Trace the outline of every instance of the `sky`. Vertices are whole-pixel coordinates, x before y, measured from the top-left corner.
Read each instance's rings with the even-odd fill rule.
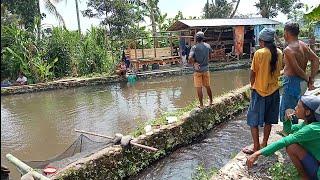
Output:
[[[159,0],[159,7],[162,13],[167,13],[169,17],[174,17],[180,9],[185,17],[194,16],[201,16],[203,7],[207,0]],[[57,9],[65,20],[66,28],[70,30],[77,30],[77,19],[75,5],[75,0],[65,0],[65,2],[61,2],[56,5]],[[257,14],[256,16],[258,17],[258,9],[253,5],[259,0],[241,0],[236,14]],[[99,19],[83,17],[80,12],[81,31],[84,32],[92,26],[99,25],[100,20]],[[55,17],[51,15],[45,10],[44,5],[40,2],[41,13],[42,12],[46,13],[46,18],[42,21],[43,27],[50,26],[58,26],[59,24]],[[309,7],[318,5],[320,1],[316,0],[300,0],[300,2],[308,4]],[[86,10],[87,4],[87,0],[79,0],[79,7],[80,11]],[[279,13],[279,15],[273,19],[285,23],[287,20],[286,15]]]

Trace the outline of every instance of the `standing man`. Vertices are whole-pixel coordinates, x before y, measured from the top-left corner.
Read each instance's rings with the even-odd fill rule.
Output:
[[[315,53],[303,42],[298,40],[299,30],[299,23],[289,22],[285,24],[284,31],[284,38],[288,45],[284,50],[284,67],[283,88],[283,92],[280,107],[280,119],[283,123],[285,115],[285,109],[294,109],[295,105],[297,104],[300,97],[304,92],[302,92],[300,83],[304,81],[308,83],[308,89],[313,91],[314,87],[314,78],[319,70],[319,59]],[[306,70],[308,61],[311,61],[311,75],[309,76],[307,75]],[[297,120],[294,120],[293,123],[298,124]]]
[[[274,40],[275,34],[275,30],[271,28],[264,28],[259,35],[259,46],[262,48],[255,52],[252,62],[250,74],[250,81],[252,90],[250,104],[247,115],[247,123],[250,127],[254,146],[253,149],[249,149],[249,147],[245,147],[242,151],[247,154],[252,154],[257,151],[262,147],[266,146],[268,141],[272,126],[272,124],[277,124],[279,115],[279,107],[280,99],[278,79],[282,68],[282,54],[281,50],[276,47]],[[260,144],[259,137],[259,126],[263,127],[263,139],[262,144]]]
[[[205,87],[210,101],[210,106],[212,103],[212,92],[210,86],[210,75],[209,71],[208,62],[209,55],[212,51],[210,45],[204,42],[203,41],[205,37],[203,32],[200,31],[196,33],[196,40],[197,44],[192,47],[189,56],[189,63],[193,65],[194,67],[194,84],[196,88],[198,97],[200,104],[200,108],[204,108],[203,101],[203,96],[202,87]]]

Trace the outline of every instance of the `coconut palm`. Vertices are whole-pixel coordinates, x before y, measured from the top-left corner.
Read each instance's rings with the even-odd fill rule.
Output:
[[[54,15],[57,20],[58,20],[59,24],[62,24],[63,27],[65,27],[65,22],[62,16],[57,10],[56,6],[54,4],[62,1],[64,0],[42,0],[44,4],[46,9],[47,9],[50,14]]]

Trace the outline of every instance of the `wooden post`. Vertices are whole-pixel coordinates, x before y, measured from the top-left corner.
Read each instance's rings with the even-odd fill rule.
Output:
[[[172,39],[172,33],[170,33],[170,44],[171,52],[171,56],[173,56],[173,52]]]
[[[49,178],[37,172],[32,168],[12,155],[11,154],[7,154],[6,157],[9,161],[21,170],[21,173],[25,174],[29,173],[33,178],[43,180],[50,180]]]
[[[156,43],[155,45],[156,41],[156,37],[153,37],[153,41],[154,49],[154,56],[156,59]]]
[[[142,57],[144,60],[144,49],[143,38],[141,38],[142,40]]]
[[[135,58],[137,61],[137,47],[136,38],[134,42],[135,44]]]
[[[194,44],[196,44],[196,38],[197,28],[193,29],[195,30],[194,39]]]

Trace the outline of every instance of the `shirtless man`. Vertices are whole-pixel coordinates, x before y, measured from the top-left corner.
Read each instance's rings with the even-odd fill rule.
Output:
[[[297,23],[289,22],[285,24],[284,31],[284,37],[288,45],[284,50],[284,72],[283,85],[283,92],[281,101],[280,106],[280,119],[283,123],[286,109],[293,109],[297,103],[301,95],[301,91],[300,82],[306,81],[308,85],[308,89],[311,90],[315,89],[314,84],[314,76],[318,73],[319,69],[319,59],[315,53],[303,42],[298,40],[299,30],[299,24]],[[308,61],[311,61],[311,76],[307,75],[306,70]],[[292,123],[297,123],[296,121]]]

